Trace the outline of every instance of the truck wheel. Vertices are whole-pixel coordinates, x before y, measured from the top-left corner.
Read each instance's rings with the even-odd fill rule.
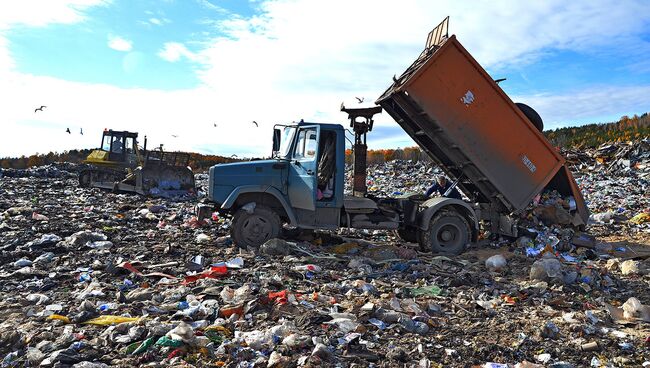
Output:
[[[470,240],[470,228],[466,219],[462,216],[454,211],[443,211],[435,216],[431,221],[428,230],[423,232],[421,248],[430,248],[433,253],[437,253],[455,255],[461,254]]]
[[[543,132],[543,122],[541,117],[540,116],[534,109],[527,105],[522,103],[515,103],[517,106],[526,116],[540,132]]]
[[[239,209],[235,214],[232,222],[231,235],[236,245],[242,248],[251,247],[258,247],[270,239],[277,238],[280,233],[281,227],[280,219],[276,212],[266,206],[257,205],[251,213],[243,209]]]
[[[402,229],[398,229],[397,232],[400,238],[406,242],[417,243],[418,241],[417,233],[417,229],[412,227],[407,227]]]

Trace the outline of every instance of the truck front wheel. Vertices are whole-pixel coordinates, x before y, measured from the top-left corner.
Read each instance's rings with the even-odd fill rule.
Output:
[[[423,232],[421,239],[422,243],[421,245],[424,249],[429,248],[434,253],[457,255],[462,253],[465,249],[470,240],[470,228],[466,219],[455,211],[443,211],[434,216],[431,221],[427,230]]]
[[[258,247],[270,239],[277,238],[281,229],[281,224],[279,216],[271,209],[265,206],[257,205],[252,211],[243,209],[239,209],[234,215],[231,230],[231,235],[236,245],[242,248],[253,247]]]

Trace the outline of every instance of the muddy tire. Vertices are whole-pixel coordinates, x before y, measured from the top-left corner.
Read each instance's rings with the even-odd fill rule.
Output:
[[[282,228],[280,219],[276,212],[265,206],[257,205],[251,213],[243,209],[239,209],[234,215],[231,230],[231,236],[238,247],[243,248],[252,247],[256,248],[263,244],[270,239],[277,238]]]
[[[521,103],[515,103],[517,106],[526,116],[540,132],[543,132],[543,121],[540,115],[531,107],[525,104]]]
[[[466,219],[455,211],[442,211],[432,218],[427,230],[422,233],[421,242],[420,246],[424,249],[429,249],[434,253],[452,255],[457,255],[462,253],[471,239],[471,229]]]

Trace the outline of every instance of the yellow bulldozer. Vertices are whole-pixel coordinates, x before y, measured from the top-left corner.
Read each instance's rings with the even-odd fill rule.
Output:
[[[145,135],[144,147],[138,146],[138,133],[125,131],[104,130],[100,147],[92,151],[84,162],[89,165],[79,173],[79,186],[84,187],[94,187],[112,190],[116,192],[132,192],[145,195],[170,197],[191,194],[195,194],[195,186],[194,175],[189,165],[190,154],[178,152],[166,152],[162,150],[162,145],[156,150],[147,150],[147,140]]]

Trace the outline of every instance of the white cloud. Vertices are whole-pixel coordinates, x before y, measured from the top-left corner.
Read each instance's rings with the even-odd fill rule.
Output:
[[[568,4],[559,0],[531,3],[517,1],[475,2],[414,0],[400,3],[363,0],[353,2],[338,0],[316,2],[309,0],[256,2],[262,13],[249,19],[231,15],[227,20],[213,23],[224,36],[197,45],[192,43],[193,53],[181,42],[167,42],[157,55],[172,63],[183,58],[199,63],[198,74],[203,85],[193,89],[174,91],[117,88],[112,86],[68,82],[57,79],[13,73],[0,84],[0,95],[14,97],[17,103],[0,110],[0,121],[7,122],[10,134],[0,135],[0,155],[29,153],[36,149],[23,145],[17,137],[30,137],[47,151],[96,146],[99,133],[105,128],[134,130],[147,135],[151,144],[164,143],[166,149],[193,150],[223,154],[268,155],[272,124],[297,120],[346,124],[346,116],[338,110],[342,99],[347,105],[367,106],[388,87],[394,74],[402,72],[421,51],[428,32],[447,15],[451,15],[451,30],[483,66],[494,69],[525,65],[559,48],[592,53],[642,45],[640,34],[650,19],[650,2],[629,0],[624,6],[612,0],[600,0]],[[642,111],[650,86],[583,87],[554,94],[518,96],[512,99],[528,103],[540,112],[548,126]],[[395,136],[369,137],[370,147],[409,146],[409,138],[395,129]],[[375,119],[378,127],[393,127],[397,124],[384,112]],[[0,66],[13,62],[0,36]],[[34,105],[49,105],[44,114],[33,114]],[[76,133],[83,126],[85,136],[64,134],[66,126]],[[366,97],[364,105],[356,104],[354,96]],[[73,17],[62,15],[57,18],[64,23]],[[77,12],[77,19],[83,19],[83,12]],[[259,129],[252,124],[253,119],[259,123]]]
[[[319,2],[304,0],[279,0],[260,3],[261,14],[251,18],[231,17],[216,26],[229,37],[215,38],[203,53],[213,67],[203,74],[205,82],[222,84],[244,71],[274,83],[274,87],[293,89],[298,86],[341,90],[341,85],[352,89],[367,88],[377,91],[386,85],[386,75],[402,72],[422,49],[428,32],[447,15],[451,15],[451,30],[483,66],[492,69],[530,62],[555,49],[568,49],[593,52],[638,44],[641,32],[650,20],[650,1],[627,1],[624,6],[613,0],[600,0],[567,4],[564,0],[543,1],[532,4],[515,0],[494,2],[426,1],[413,1],[396,4],[391,2],[334,0]],[[617,24],[615,32],[604,24]]]
[[[15,63],[10,54],[8,44],[8,40],[4,37],[2,37],[2,33],[0,31],[0,76],[9,72],[14,69]]]
[[[51,1],[29,0],[23,0],[19,1],[4,1],[0,2],[0,29],[12,25],[20,24],[30,26],[40,27],[55,23],[71,24],[85,20],[84,12],[91,7],[111,4],[109,0],[55,0]]]
[[[155,18],[151,17],[153,18],[149,18],[149,22],[152,24],[159,25],[159,26],[162,25],[162,21],[159,19]]]
[[[224,8],[216,5],[207,0],[197,0],[197,4],[198,3],[207,9],[223,14],[225,14],[229,12]]]
[[[210,134],[217,135],[220,131],[215,130],[211,121],[215,119],[210,100],[214,97],[209,91],[202,89],[172,92],[138,89],[125,89],[107,85],[76,83],[53,78],[20,74],[17,73],[0,85],[0,95],[6,96],[10,93],[15,103],[0,110],[0,121],[9,122],[2,127],[12,133],[0,135],[0,155],[28,154],[35,151],[59,151],[77,148],[92,148],[97,146],[103,128],[137,131],[143,136],[148,135],[150,144],[164,143],[166,148],[177,150],[192,150],[194,144],[215,144],[228,142],[220,139],[210,139]],[[28,147],[18,137],[29,137],[35,145]],[[41,105],[47,105],[43,112],[34,113],[34,108]],[[220,126],[229,129],[228,122],[224,121]],[[66,128],[70,128],[73,134],[65,133]],[[171,138],[172,134],[179,135],[178,139]],[[81,127],[85,135],[78,134]]]
[[[108,38],[108,47],[109,47],[114,50],[126,52],[131,51],[133,46],[132,41],[123,38],[118,36],[109,35]]]
[[[644,26],[650,19],[650,2],[631,1],[622,6],[614,0],[600,0],[567,5],[564,0],[556,0],[533,4],[517,1],[481,2],[437,1],[413,1],[397,4],[385,2],[332,0],[325,2],[279,0],[259,3],[262,14],[249,18],[231,17],[215,26],[228,37],[214,38],[205,49],[197,53],[206,66],[198,72],[204,83],[212,88],[220,98],[215,101],[222,115],[233,109],[242,112],[234,118],[244,122],[259,114],[274,122],[298,119],[325,122],[345,122],[345,117],[337,108],[342,100],[354,103],[354,96],[365,96],[370,103],[389,86],[393,75],[401,73],[422,50],[427,33],[447,15],[451,16],[451,30],[483,66],[497,69],[529,63],[556,49],[569,49],[584,52],[636,45]],[[562,113],[550,115],[546,121],[572,121],[575,112],[568,109]],[[379,126],[394,126],[392,119],[385,113],[375,119]],[[385,141],[393,141],[404,147],[405,134]],[[614,34],[602,24],[620,24]],[[613,87],[611,94],[626,93],[624,89]],[[625,112],[629,105],[621,105],[618,111]],[[590,109],[585,99],[585,111]],[[617,107],[610,103],[611,112]]]
[[[163,45],[163,49],[158,52],[158,56],[170,62],[174,62],[179,61],[183,56],[190,60],[195,61],[197,60],[197,55],[187,49],[185,45],[181,43],[175,42],[168,42]]]

